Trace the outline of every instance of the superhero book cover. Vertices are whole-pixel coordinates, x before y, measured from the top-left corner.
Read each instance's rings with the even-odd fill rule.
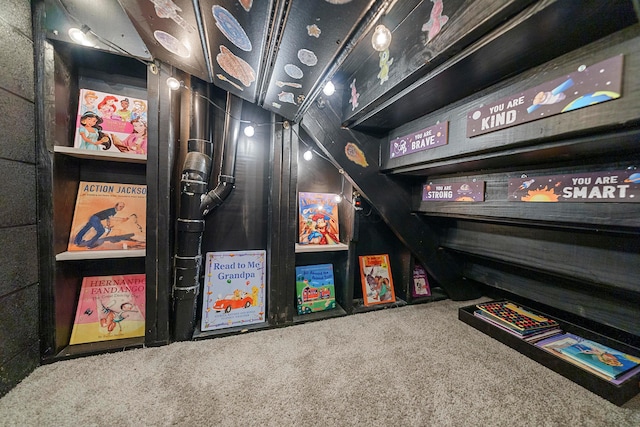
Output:
[[[84,277],[78,301],[75,319],[70,340],[70,345],[128,338],[141,337],[145,336],[145,300],[146,278],[144,274],[125,274],[123,275],[99,276]]]

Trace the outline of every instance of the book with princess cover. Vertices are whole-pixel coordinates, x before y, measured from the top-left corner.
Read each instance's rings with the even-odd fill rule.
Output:
[[[395,302],[395,294],[388,253],[378,255],[369,255],[359,256],[360,270],[364,304],[366,306]]]
[[[296,266],[297,311],[299,315],[332,309],[336,308],[335,297],[335,284],[332,264],[317,264],[319,265]]]
[[[88,150],[118,152],[147,155],[147,101],[122,94],[107,93],[88,89],[81,89],[80,91],[74,141],[74,147]]]
[[[340,243],[339,238],[339,224],[338,203],[336,199],[337,194],[328,193],[306,192],[299,192],[299,244],[309,244],[328,245]]]
[[[83,279],[70,341],[70,345],[128,338],[143,337],[145,333],[145,298],[146,280],[144,274],[125,274],[121,275],[83,277]]]
[[[146,245],[146,185],[105,182],[98,182],[80,181],[78,190],[68,246],[68,251],[117,250],[145,249]]]

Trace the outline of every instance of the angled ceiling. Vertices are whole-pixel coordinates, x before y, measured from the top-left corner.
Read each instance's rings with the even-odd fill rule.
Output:
[[[298,123],[330,78],[343,95],[341,110],[344,125],[381,137],[405,123],[487,87],[505,77],[518,73],[613,32],[638,22],[633,0],[606,2],[599,0],[568,1],[564,0],[101,0],[98,7],[92,2],[84,0],[43,0],[47,6],[47,31],[50,38],[68,41],[67,29],[84,25],[96,35],[98,48],[150,61],[159,60]],[[376,52],[371,45],[373,29],[380,24],[387,25],[393,36],[389,49]]]
[[[67,25],[86,25],[95,33],[135,56],[146,59],[157,59],[291,120],[297,121],[323,84],[334,63],[341,53],[349,48],[348,42],[374,12],[388,6],[390,0],[127,0],[101,0],[99,9],[90,2],[79,0],[44,0],[49,4],[48,27],[52,38],[67,39]]]

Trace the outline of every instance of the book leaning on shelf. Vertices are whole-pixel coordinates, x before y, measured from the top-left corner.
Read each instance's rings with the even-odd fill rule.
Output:
[[[120,275],[84,277],[78,301],[75,319],[70,340],[70,345],[128,338],[141,337],[145,336],[145,299],[146,279],[144,274],[126,274]]]
[[[339,238],[339,227],[338,204],[336,200],[337,194],[309,192],[299,192],[299,233],[298,244],[330,245],[340,243]]]
[[[367,255],[359,256],[363,302],[365,306],[370,306],[378,304],[382,304],[391,303],[396,301],[393,281],[390,265],[389,254],[382,254],[380,255]]]
[[[146,185],[126,184],[121,183],[80,181],[78,190],[68,246],[68,251],[113,250],[142,249],[146,248]]]
[[[564,333],[538,342],[535,345],[554,355],[599,377],[615,384],[620,384],[640,372],[640,358],[621,352],[604,345],[570,333]]]
[[[89,89],[80,89],[79,103],[74,142],[74,147],[85,150],[118,152],[147,155],[147,101],[120,94],[105,93]]]
[[[320,311],[333,309],[336,307],[335,296],[335,284],[332,264],[317,264],[319,265],[296,266],[297,311],[299,315]]]

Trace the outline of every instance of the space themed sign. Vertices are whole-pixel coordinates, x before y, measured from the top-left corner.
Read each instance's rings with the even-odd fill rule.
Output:
[[[492,104],[481,106],[467,113],[467,137],[472,137],[585,107],[616,99],[621,96],[621,90],[623,63],[623,55],[618,55],[588,67],[582,64],[576,71],[554,80],[500,100]]]
[[[509,179],[509,201],[533,202],[623,202],[640,203],[640,173],[630,170],[610,171],[564,175],[545,176]]]
[[[446,121],[404,136],[398,137],[390,141],[390,159],[437,147],[447,144],[448,140],[448,121]]]
[[[422,201],[443,201],[466,202],[477,202],[484,201],[484,197],[485,181],[474,181],[472,182],[446,183],[442,184],[435,184],[431,183],[423,185]]]

